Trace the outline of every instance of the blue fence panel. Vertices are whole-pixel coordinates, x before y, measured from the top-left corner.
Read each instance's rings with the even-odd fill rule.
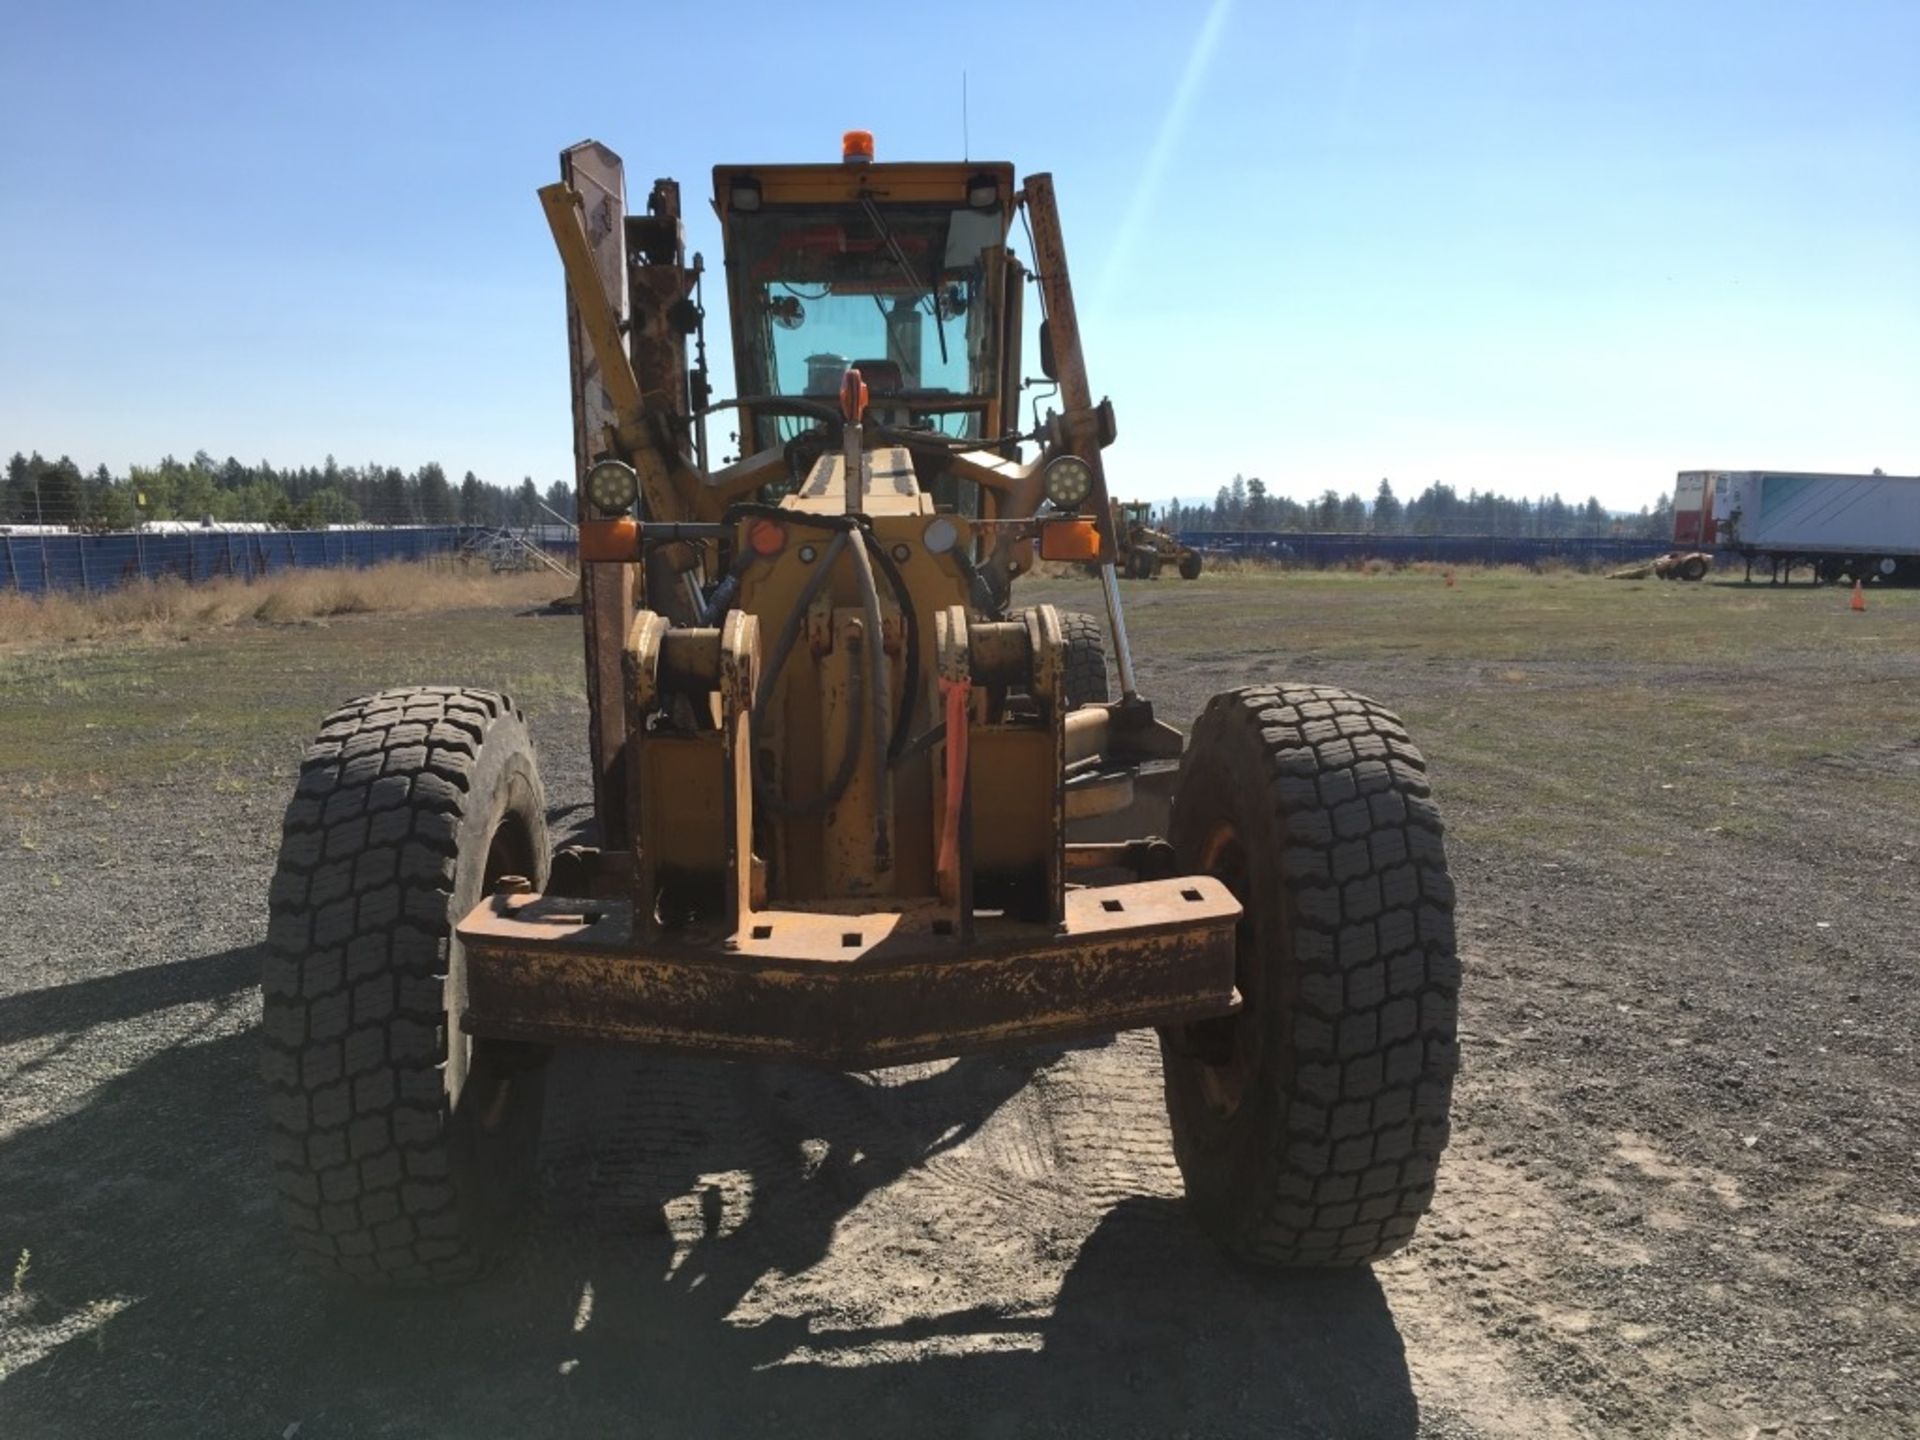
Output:
[[[35,594],[58,590],[105,590],[133,580],[174,577],[192,584],[227,576],[250,579],[294,568],[359,567],[399,560],[418,560],[457,551],[468,533],[464,527],[446,526],[383,530],[232,532],[220,531],[156,534],[125,532],[91,535],[0,535],[0,588]]]

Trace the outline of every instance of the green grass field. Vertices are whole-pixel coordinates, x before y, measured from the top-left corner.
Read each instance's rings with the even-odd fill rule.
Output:
[[[1575,834],[1646,799],[1600,782],[1639,773],[1678,785],[1699,805],[1737,806],[1743,769],[1860,756],[1912,729],[1920,592],[1875,592],[1865,615],[1849,612],[1844,591],[1669,584],[1462,570],[1452,588],[1432,574],[1355,575],[1260,572],[1123,586],[1141,683],[1166,718],[1185,725],[1211,691],[1280,678],[1318,680],[1369,691],[1400,709],[1458,799],[1524,801],[1531,817],[1510,822]],[[583,692],[577,620],[525,617],[500,609],[339,617],[328,621],[222,627],[186,637],[0,650],[0,787],[11,809],[36,791],[208,772],[245,784],[288,775],[299,744],[323,713],[345,696],[394,684],[460,681],[504,687],[535,712],[579,709]],[[1098,611],[1098,589],[1089,582],[1042,580],[1023,587],[1021,598]]]

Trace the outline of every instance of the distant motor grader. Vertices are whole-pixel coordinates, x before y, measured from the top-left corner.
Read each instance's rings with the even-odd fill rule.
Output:
[[[1125,502],[1113,501],[1113,534],[1117,549],[1116,567],[1122,573],[1136,579],[1156,579],[1164,565],[1173,565],[1182,579],[1196,580],[1202,572],[1202,558],[1199,552],[1179,542],[1178,538],[1152,525],[1151,505],[1144,501]]]
[[[1175,1151],[1198,1221],[1237,1257],[1284,1266],[1365,1263],[1404,1244],[1428,1205],[1448,1128],[1458,976],[1448,872],[1423,762],[1397,720],[1373,702],[1329,687],[1261,683],[1214,696],[1186,740],[1141,695],[1113,570],[1117,539],[1101,466],[1115,419],[1090,390],[1051,178],[984,163],[879,164],[855,131],[840,163],[718,166],[712,200],[722,225],[737,397],[714,401],[705,369],[700,257],[687,262],[677,184],[657,180],[641,214],[626,213],[622,162],[597,142],[572,147],[540,197],[567,275],[594,824],[591,842],[551,846],[545,796],[520,708],[494,690],[425,686],[366,695],[332,714],[307,753],[284,823],[264,972],[264,1050],[277,1185],[296,1242],[328,1266],[374,1284],[420,1283],[470,1274],[510,1235],[530,1196],[548,1055],[569,1042],[624,1042],[697,1056],[808,1061],[855,1069],[1157,1026]],[[1010,599],[1036,556],[1097,566],[1120,697],[1111,698],[1098,622]],[[1021,431],[1023,307],[1030,284],[1040,303],[1039,358],[1063,408]],[[707,421],[735,417],[740,458],[708,464]],[[1025,261],[1009,245],[1022,213],[1032,238]]]

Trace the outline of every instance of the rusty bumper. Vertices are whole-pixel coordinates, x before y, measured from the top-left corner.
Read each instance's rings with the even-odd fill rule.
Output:
[[[1240,907],[1223,885],[1206,876],[1069,891],[1061,927],[982,917],[969,941],[942,932],[942,912],[912,907],[896,912],[757,911],[734,936],[684,931],[636,945],[630,907],[620,902],[506,894],[483,901],[458,927],[466,963],[465,1029],[472,1034],[539,1042],[618,1041],[714,1056],[796,1058],[853,1069],[1230,1014],[1239,1002],[1234,987],[1234,929]]]

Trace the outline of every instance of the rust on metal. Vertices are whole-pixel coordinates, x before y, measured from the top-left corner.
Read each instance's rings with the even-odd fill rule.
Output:
[[[539,191],[567,276],[567,319],[573,411],[575,475],[580,476],[607,451],[622,401],[638,403],[638,389],[617,333],[627,317],[626,271],[622,224],[625,208],[624,167],[616,154],[595,142],[586,142],[561,154],[561,182]],[[605,843],[621,847],[630,837],[624,764],[625,718],[619,679],[620,645],[635,602],[635,567],[618,564],[581,567],[581,587],[591,762],[596,813]],[[592,519],[584,485],[576,485],[580,520]]]
[[[764,345],[748,255],[772,232],[796,241],[767,252],[800,266],[819,237],[782,208],[806,201],[888,235],[877,207],[966,204],[975,289],[964,308],[926,310],[944,355],[951,342],[972,362],[971,391],[928,397],[907,362],[921,349],[919,275],[888,310],[884,358],[821,356],[845,400],[837,415],[741,385],[741,460],[711,471],[693,433],[708,387],[690,381],[686,341],[701,323],[675,182],[655,181],[642,214],[624,215],[624,170],[612,152],[588,143],[563,155],[562,182],[540,192],[568,281],[578,468],[610,455],[632,466],[640,483],[637,515],[583,517],[591,742],[604,851],[569,847],[545,896],[501,893],[462,922],[473,1033],[531,1040],[614,1039],[720,1055],[791,1055],[859,1066],[1231,1012],[1236,903],[1213,879],[1172,880],[1168,846],[1125,827],[1164,799],[1146,776],[1162,739],[1135,695],[1116,589],[1106,587],[1125,703],[1068,713],[1066,633],[1051,605],[1008,615],[1006,586],[1033,563],[1047,462],[1071,451],[1093,467],[1092,516],[1055,526],[1078,554],[1113,555],[1113,523],[1099,453],[1115,436],[1110,407],[1092,403],[1050,179],[1036,175],[1018,197],[1005,166],[866,166],[852,190],[840,166],[716,170],[736,353]],[[1006,247],[1015,211],[1025,203],[1065,414],[1046,419],[1040,453],[1029,461],[1004,435],[1018,414],[1021,268]],[[876,251],[825,273],[877,297],[893,276]],[[998,208],[976,199],[982,174],[996,176]],[[927,414],[970,416],[964,435]]]
[[[1071,890],[1059,927],[981,917],[970,944],[948,934],[944,906],[916,905],[887,910],[771,910],[754,913],[738,932],[695,928],[636,943],[628,904],[557,897],[501,896],[481,904],[458,927],[467,965],[467,1007],[461,1021],[467,1033],[533,1041],[624,1041],[719,1056],[802,1058],[855,1069],[1148,1025],[1176,1024],[1234,1013],[1234,928],[1241,908],[1222,884],[1208,876]]]
[[[1033,238],[1035,272],[1041,294],[1065,412],[1062,419],[1071,439],[1071,450],[1091,467],[1094,478],[1091,493],[1081,508],[1090,512],[1100,538],[1098,560],[1111,564],[1117,555],[1102,457],[1103,434],[1100,415],[1094,404],[1078,326],[1063,236],[1051,175],[1043,173],[1027,177],[1023,186]]]

